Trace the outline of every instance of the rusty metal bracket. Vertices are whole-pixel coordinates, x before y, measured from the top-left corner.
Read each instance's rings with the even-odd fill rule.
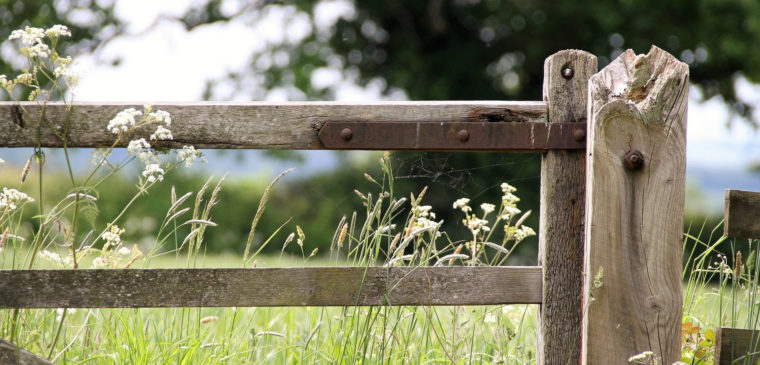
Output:
[[[492,151],[515,152],[544,152],[548,150],[580,150],[586,148],[586,123],[541,123],[535,122],[513,123],[465,122],[361,122],[327,121],[319,130],[318,137],[324,149],[351,150],[411,150],[434,151]]]

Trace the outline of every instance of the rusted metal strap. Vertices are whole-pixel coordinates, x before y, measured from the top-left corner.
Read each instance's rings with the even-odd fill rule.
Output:
[[[544,152],[548,150],[576,150],[585,149],[586,123],[543,123],[529,122],[525,123],[453,122],[348,122],[328,121],[320,128],[318,136],[325,149],[352,150],[413,150],[436,151],[492,151],[515,152]]]

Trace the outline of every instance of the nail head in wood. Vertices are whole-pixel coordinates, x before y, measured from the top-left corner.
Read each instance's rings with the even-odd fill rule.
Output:
[[[579,129],[576,129],[573,135],[574,135],[574,139],[578,142],[582,142],[585,141],[586,137],[586,131],[583,129]]]
[[[463,143],[468,141],[470,136],[468,130],[464,129],[458,131],[457,136],[458,140]]]
[[[574,70],[569,66],[565,66],[562,70],[561,72],[563,77],[566,79],[571,79],[574,75]]]
[[[627,169],[633,171],[640,169],[643,166],[644,158],[642,154],[639,150],[633,149],[627,152],[624,157],[624,164]]]
[[[340,134],[341,138],[345,141],[350,141],[353,135],[353,134],[352,130],[348,128],[344,128],[341,132]]]

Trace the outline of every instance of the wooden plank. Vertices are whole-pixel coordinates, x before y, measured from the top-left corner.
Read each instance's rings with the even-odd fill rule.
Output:
[[[32,365],[52,365],[53,363],[13,344],[0,338],[0,364]]]
[[[647,55],[636,55],[629,49],[589,80],[589,135],[587,188],[585,266],[585,291],[587,307],[583,325],[583,364],[624,364],[630,356],[652,350],[661,364],[671,364],[681,359],[682,285],[681,278],[683,213],[685,190],[686,109],[688,97],[688,66],[659,48],[653,47]]]
[[[326,121],[395,122],[546,122],[546,103],[537,102],[468,101],[464,102],[448,101],[439,102],[428,101],[424,102],[392,102],[357,104],[328,102],[276,103],[227,103],[211,102],[184,104],[155,104],[152,110],[163,110],[171,113],[174,141],[158,143],[160,147],[180,148],[184,145],[193,145],[198,148],[251,149],[323,149],[316,134]],[[114,142],[114,135],[106,130],[107,123],[120,111],[131,106],[142,111],[142,105],[126,103],[76,103],[69,114],[62,103],[49,103],[46,108],[45,115],[54,128],[42,128],[40,142],[43,147],[62,147],[62,140],[54,134],[53,129],[62,134],[68,129],[69,147],[108,147]],[[42,108],[32,103],[22,103],[0,102],[0,147],[37,147],[37,136],[34,120],[38,120]],[[131,138],[149,137],[153,129],[144,129]],[[125,146],[127,141],[123,141],[121,147]]]
[[[293,306],[411,305],[468,305],[541,303],[541,267],[535,267],[371,267],[320,267],[314,268],[214,269],[44,270],[0,270],[0,308],[167,307]]]
[[[539,318],[538,351],[538,364],[576,364],[580,361],[582,308],[585,183],[585,151],[550,151],[542,157],[541,176],[539,241],[539,265],[544,268],[543,286],[544,292]],[[544,67],[544,100],[548,103],[549,124],[564,123],[586,124],[587,81],[597,70],[597,58],[585,51],[567,50],[558,52],[546,59]],[[585,132],[578,139],[585,143]]]
[[[579,133],[585,135],[585,123],[501,123],[479,122],[335,122],[327,121],[317,134],[325,148],[343,150],[408,150],[443,151],[487,151],[510,152],[544,152],[548,150],[585,150],[585,139],[579,142],[575,136]]]
[[[760,192],[755,192],[727,189],[725,193],[724,222],[724,235],[731,237],[755,239],[760,238]]]
[[[744,364],[757,364],[760,359],[760,331],[756,330],[729,328],[719,328],[716,334],[716,340],[714,356],[714,364],[719,365]]]

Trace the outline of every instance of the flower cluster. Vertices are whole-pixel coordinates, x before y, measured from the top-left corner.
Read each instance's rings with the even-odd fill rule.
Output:
[[[60,57],[54,48],[59,37],[71,37],[71,32],[65,25],[54,25],[53,27],[46,29],[27,26],[23,29],[14,30],[8,39],[12,41],[19,40],[23,46],[18,49],[20,53],[28,58],[32,66],[31,69],[26,69],[13,80],[9,80],[6,75],[0,75],[0,86],[12,95],[15,85],[25,85],[33,89],[30,93],[29,101],[34,100],[41,95],[46,95],[46,91],[41,90],[36,80],[39,72],[45,73],[44,69],[50,70],[57,80],[62,80],[71,87],[77,86],[79,76],[69,68],[72,62],[71,57]],[[46,39],[50,39],[50,44],[46,43]],[[50,77],[47,72],[45,77]]]
[[[32,202],[35,200],[26,194],[15,189],[9,189],[4,187],[0,196],[0,212],[4,213],[9,211],[13,211],[28,202]]]
[[[481,215],[475,214],[470,206],[470,199],[466,198],[457,199],[452,205],[454,209],[461,210],[465,216],[462,222],[472,234],[472,239],[463,244],[470,251],[473,265],[477,264],[479,255],[483,253],[482,246],[488,246],[508,256],[515,246],[527,237],[535,235],[535,230],[522,224],[530,212],[526,213],[513,224],[511,220],[522,212],[515,206],[520,199],[514,194],[517,189],[506,183],[500,185],[502,192],[501,205],[498,211],[494,204],[484,203],[480,205]],[[501,245],[489,241],[492,231],[490,231],[502,222],[505,235]],[[497,211],[495,220],[491,226],[488,216]],[[511,250],[505,247],[508,242],[512,242]],[[460,245],[457,250],[462,250]]]
[[[436,217],[435,213],[431,211],[432,207],[429,205],[418,205],[413,207],[412,212],[415,219],[413,225],[413,229],[426,228],[435,227],[441,223],[435,221]]]
[[[178,152],[177,156],[177,160],[185,164],[186,167],[191,167],[194,162],[199,159],[204,163],[208,162],[205,157],[201,152],[196,150],[193,146],[183,146],[182,150]]]
[[[114,224],[110,226],[110,228],[101,235],[101,238],[106,241],[104,248],[110,247],[111,246],[115,247],[121,245],[121,235],[126,231]]]
[[[145,105],[143,111],[139,111],[134,108],[128,108],[118,113],[107,125],[107,130],[114,134],[121,136],[141,127],[156,124],[156,128],[150,136],[150,141],[172,140],[173,136],[170,128],[172,120],[170,113],[162,110],[152,111],[152,105]],[[161,160],[156,152],[145,138],[139,138],[129,142],[127,149],[128,154],[137,158],[145,165],[142,175],[148,183],[162,181],[166,170],[161,167]],[[193,146],[185,146],[177,155],[178,161],[189,168],[197,158],[206,163],[205,158],[201,152],[196,150]],[[93,156],[99,165],[107,156]]]

